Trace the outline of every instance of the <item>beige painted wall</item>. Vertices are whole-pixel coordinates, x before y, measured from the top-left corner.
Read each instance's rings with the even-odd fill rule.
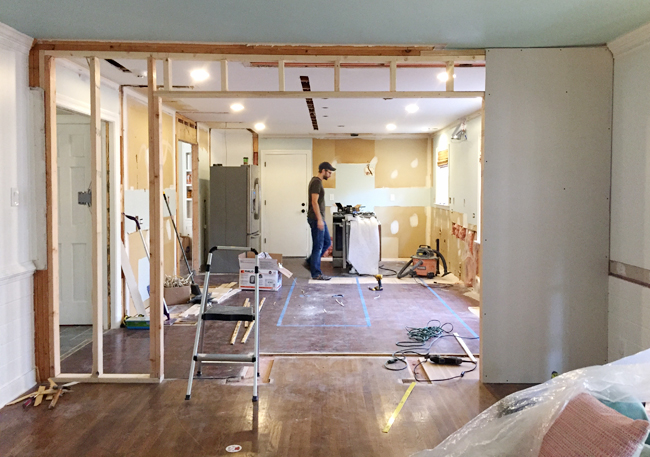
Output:
[[[125,178],[125,186],[129,189],[149,189],[148,172],[148,114],[147,105],[138,99],[127,94],[124,98],[126,121],[124,127],[126,139],[124,159],[127,164],[127,174]],[[163,168],[163,185],[165,189],[176,188],[176,178],[175,173],[176,167],[174,141],[174,119],[172,115],[163,112],[162,124]],[[164,266],[165,274],[171,275],[175,273],[175,245],[176,241],[169,217],[163,217],[163,232]],[[137,233],[128,234],[128,253],[131,266],[137,279],[138,275],[138,263],[140,259],[146,256],[140,237]],[[148,244],[148,230],[144,230],[143,235]],[[168,211],[164,207],[163,215]]]

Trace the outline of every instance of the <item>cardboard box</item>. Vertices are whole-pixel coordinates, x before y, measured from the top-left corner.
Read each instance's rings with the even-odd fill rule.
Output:
[[[278,291],[282,286],[282,274],[291,276],[290,272],[282,267],[282,254],[276,254],[260,253],[267,257],[259,259],[259,270],[260,276],[259,291]],[[240,289],[247,290],[255,290],[255,258],[253,253],[250,251],[239,255],[239,283]]]
[[[180,304],[184,304],[189,302],[191,291],[191,286],[187,286],[177,287],[164,287],[164,299],[168,306]]]

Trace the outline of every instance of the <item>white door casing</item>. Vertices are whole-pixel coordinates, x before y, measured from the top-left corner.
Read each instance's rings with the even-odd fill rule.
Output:
[[[261,177],[262,183],[261,197],[264,205],[262,211],[262,249],[267,252],[274,253],[279,253],[287,257],[303,257],[307,255],[310,242],[309,227],[307,223],[307,188],[311,173],[311,151],[263,151],[261,162]]]
[[[90,129],[89,124],[58,124],[57,129],[58,172],[59,182],[59,241],[60,263],[60,325],[92,325],[91,278],[91,234],[92,222],[89,207],[78,204],[78,192],[87,191],[91,181],[90,138]]]

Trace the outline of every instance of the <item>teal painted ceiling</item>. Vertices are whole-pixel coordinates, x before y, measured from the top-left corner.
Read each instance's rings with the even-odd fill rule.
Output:
[[[0,21],[34,38],[48,39],[262,43],[317,44],[362,44],[425,45],[444,44],[451,48],[524,47],[570,46],[603,44],[650,21],[650,0],[372,0],[329,0],[325,1],[271,0],[28,0],[0,0]]]

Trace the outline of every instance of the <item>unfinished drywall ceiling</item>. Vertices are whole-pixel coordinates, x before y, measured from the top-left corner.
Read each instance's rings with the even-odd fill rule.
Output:
[[[35,38],[198,42],[356,44],[443,44],[455,48],[524,47],[601,44],[638,27],[650,20],[650,3],[645,0],[614,2],[607,0],[548,0],[541,2],[510,0],[491,2],[480,0],[457,2],[442,0],[411,0],[406,4],[388,0],[358,1],[332,0],[327,2],[288,0],[273,1],[219,2],[195,0],[190,3],[162,0],[154,4],[145,0],[132,0],[127,3],[87,0],[81,8],[76,0],[4,0],[2,11],[3,22]]]

